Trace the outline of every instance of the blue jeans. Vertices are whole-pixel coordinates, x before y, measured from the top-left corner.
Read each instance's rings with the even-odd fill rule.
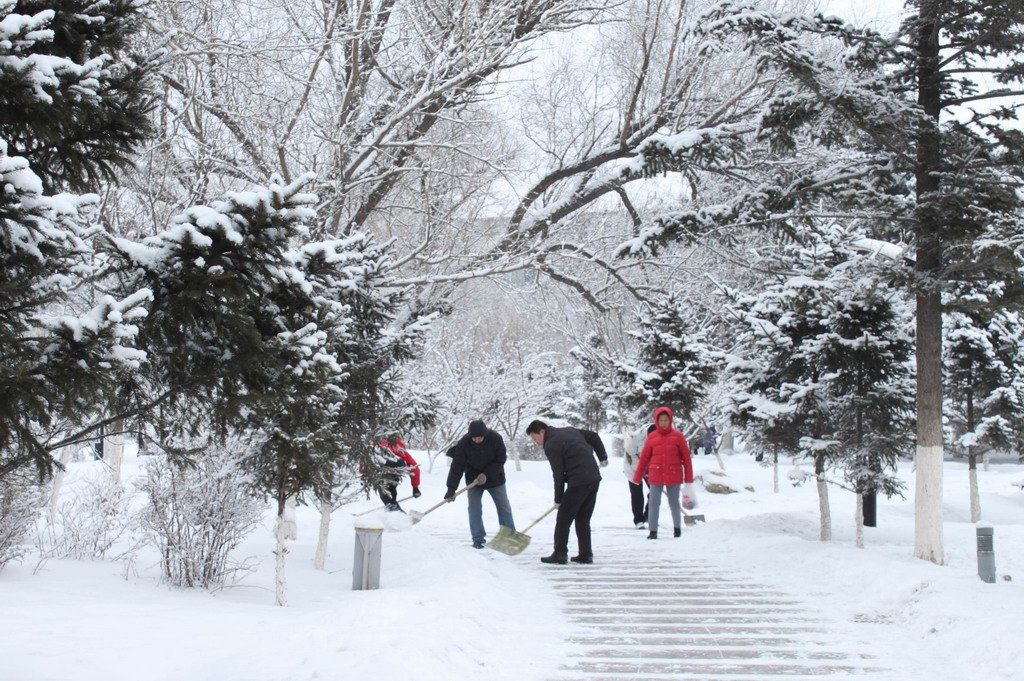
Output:
[[[467,490],[469,523],[473,541],[483,541],[486,537],[486,532],[483,521],[482,512],[482,499],[485,489],[478,487]],[[512,512],[505,484],[497,487],[487,489],[495,504],[500,525],[515,530]]]

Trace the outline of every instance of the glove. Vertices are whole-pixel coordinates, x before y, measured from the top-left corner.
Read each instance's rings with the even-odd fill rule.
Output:
[[[599,462],[601,467],[607,467],[609,462],[608,459],[604,459]]]
[[[444,498],[444,502],[450,503],[454,502],[455,498],[455,493],[453,492],[449,492]]]
[[[683,485],[682,496],[682,505],[687,510],[693,510],[697,505],[697,500],[695,491],[692,483],[687,483]]]
[[[414,498],[418,498],[421,496],[421,492],[418,487],[414,487],[413,490],[413,496]]]

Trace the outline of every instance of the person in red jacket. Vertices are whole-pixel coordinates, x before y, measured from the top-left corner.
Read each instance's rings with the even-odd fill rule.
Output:
[[[657,407],[654,413],[655,430],[649,434],[640,456],[633,482],[640,485],[646,474],[649,483],[650,495],[648,518],[649,534],[647,539],[657,539],[658,523],[661,497],[663,493],[667,495],[674,525],[674,537],[681,536],[680,486],[685,482],[684,503],[689,509],[695,506],[695,496],[692,488],[693,474],[690,449],[684,435],[673,427],[673,412],[667,407]]]
[[[410,455],[404,442],[398,435],[394,434],[390,438],[380,439],[379,444],[384,451],[384,466],[390,469],[402,469],[386,475],[378,489],[378,494],[389,511],[403,511],[398,503],[397,487],[406,473],[411,474],[414,499],[422,495],[419,489],[420,481],[420,471],[417,463],[414,458]]]

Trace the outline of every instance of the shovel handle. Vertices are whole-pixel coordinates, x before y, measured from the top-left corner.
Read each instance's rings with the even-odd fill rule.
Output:
[[[553,505],[548,509],[540,516],[533,522],[523,530],[521,532],[524,534],[528,533],[531,529],[542,521],[546,517],[552,512],[558,508],[558,505]]]
[[[469,489],[485,484],[487,480],[486,475],[480,474],[473,481],[456,492],[454,496],[456,497]],[[447,500],[443,500],[422,513],[420,517],[424,516],[443,506],[449,502]]]
[[[365,515],[375,511],[379,511],[387,507],[385,506],[381,506],[379,507],[375,507],[365,511],[358,513],[353,515],[357,517]],[[412,499],[416,495],[411,495],[397,500],[397,502],[403,502]]]

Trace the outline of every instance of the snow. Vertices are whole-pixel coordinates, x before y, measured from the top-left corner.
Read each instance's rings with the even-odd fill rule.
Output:
[[[362,517],[385,527],[380,591],[351,592],[354,513],[379,507],[375,497],[334,511],[326,572],[312,568],[320,515],[314,507],[298,507],[299,540],[288,543],[288,607],[273,606],[273,513],[268,505],[263,527],[247,539],[235,558],[256,557],[258,568],[239,583],[212,593],[169,589],[156,583],[155,556],[143,554],[125,580],[122,566],[112,562],[49,561],[33,576],[33,560],[0,572],[2,678],[23,681],[181,681],[304,681],[309,679],[540,680],[555,676],[575,632],[536,558],[551,550],[551,517],[529,533],[535,538],[522,561],[470,548],[464,499],[441,507],[414,526],[401,514],[372,513]],[[941,567],[913,558],[913,472],[908,463],[898,473],[910,488],[907,500],[878,500],[879,528],[865,528],[866,549],[854,547],[854,494],[832,487],[834,542],[819,543],[816,488],[784,484],[780,494],[772,494],[771,470],[739,452],[724,458],[729,477],[756,492],[726,495],[699,493],[707,523],[685,528],[683,538],[646,542],[644,532],[631,533],[627,482],[614,465],[605,468],[594,524],[596,558],[637,559],[637,584],[644,584],[643,560],[705,558],[725,573],[747,576],[796,597],[823,614],[833,649],[869,651],[894,679],[917,681],[940,679],[1021,680],[1019,628],[1024,601],[1024,495],[1012,485],[1024,476],[1024,465],[997,462],[979,476],[984,517],[995,526],[997,583],[985,584],[976,577],[975,526],[970,521],[966,463],[947,462],[944,475],[947,566]],[[522,473],[507,465],[509,492],[517,522],[524,526],[550,504],[550,472],[545,462],[524,461]],[[423,497],[402,504],[406,510],[425,510],[441,499],[446,472],[442,458],[432,471],[423,470]],[[696,474],[708,474],[718,466],[713,457],[695,457]],[[485,521],[491,534],[497,529],[493,506],[484,496]],[[70,464],[68,477],[81,476],[101,463]],[[139,459],[125,461],[126,479],[138,473]]]

